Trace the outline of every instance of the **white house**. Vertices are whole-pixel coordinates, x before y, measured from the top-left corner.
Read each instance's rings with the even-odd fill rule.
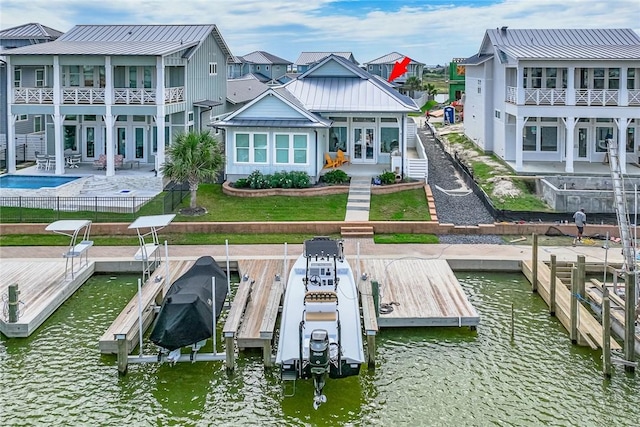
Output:
[[[640,151],[640,37],[631,29],[557,29],[532,30],[503,28],[487,30],[478,53],[464,62],[466,68],[464,118],[465,133],[483,149],[494,153],[512,166],[518,172],[525,172],[531,163],[550,162],[561,163],[566,173],[573,173],[578,162],[588,163],[603,162],[607,150],[604,140],[609,133],[626,149],[626,155],[621,155],[621,168],[624,173],[628,163],[637,163]]]
[[[225,172],[227,179],[232,181],[246,176],[256,170],[266,173],[283,171],[305,171],[315,180],[319,177],[324,165],[325,154],[335,155],[338,149],[342,149],[350,157],[352,165],[391,165],[391,154],[396,153],[404,159],[406,155],[408,135],[408,113],[420,111],[413,100],[399,93],[387,82],[366,72],[347,59],[331,54],[306,72],[279,88],[271,88],[221,121],[215,122],[213,126],[225,129],[227,163]]]

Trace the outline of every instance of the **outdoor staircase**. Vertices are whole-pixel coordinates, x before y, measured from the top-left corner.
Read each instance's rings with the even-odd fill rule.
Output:
[[[341,226],[341,236],[349,238],[362,237],[374,237],[374,230],[373,226],[360,226],[350,225],[348,226]]]

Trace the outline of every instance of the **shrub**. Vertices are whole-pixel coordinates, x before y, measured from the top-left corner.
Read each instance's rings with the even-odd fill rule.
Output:
[[[247,179],[245,178],[241,178],[239,179],[233,183],[233,186],[236,188],[247,188],[249,187],[249,183]]]
[[[344,184],[349,182],[349,176],[343,170],[335,169],[321,176],[321,182],[337,185]]]
[[[287,172],[285,171],[277,172],[272,175],[270,174],[265,175],[257,170],[250,174],[247,178],[237,180],[234,186],[240,188],[264,189],[275,188],[283,188],[287,189],[294,188],[307,188],[311,186],[311,180],[309,176],[306,172],[296,171]]]
[[[380,180],[383,185],[387,185],[395,183],[395,179],[396,177],[394,172],[390,171],[385,171],[379,176]]]

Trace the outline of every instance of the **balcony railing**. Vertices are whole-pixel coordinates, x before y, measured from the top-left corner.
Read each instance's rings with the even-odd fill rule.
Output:
[[[107,88],[95,88],[63,87],[61,95],[62,104],[76,104],[89,105],[98,104],[104,105],[106,101]],[[114,104],[134,105],[152,105],[156,103],[156,95],[157,91],[154,89],[147,89],[115,88],[113,91],[113,100]],[[18,104],[53,104],[54,100],[54,88],[14,88],[13,93],[13,103]],[[168,104],[180,102],[184,102],[184,87],[171,87],[164,90],[164,102]]]
[[[506,92],[506,102],[515,104],[534,105],[567,105],[567,95],[572,91],[569,89],[550,89],[540,88],[536,89],[528,88],[524,88],[524,102],[519,102],[517,87],[508,86]],[[577,89],[572,92],[575,94],[575,105],[598,106],[615,106],[620,105],[620,90],[598,89]],[[629,100],[628,105],[640,105],[640,90],[628,90],[628,96]]]

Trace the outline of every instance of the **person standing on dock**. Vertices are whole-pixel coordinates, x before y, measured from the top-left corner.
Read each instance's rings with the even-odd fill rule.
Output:
[[[575,247],[576,241],[582,243],[582,237],[585,225],[587,220],[586,218],[586,214],[583,207],[574,213],[573,217],[575,221],[575,224],[577,228],[577,236],[574,240],[573,244]]]

